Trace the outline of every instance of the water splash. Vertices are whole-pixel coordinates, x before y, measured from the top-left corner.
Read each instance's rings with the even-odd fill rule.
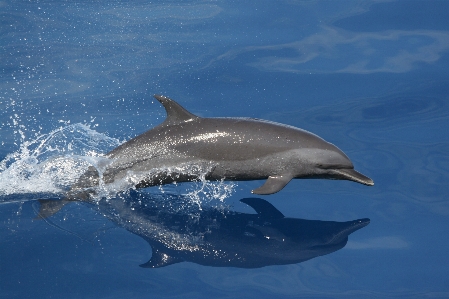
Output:
[[[18,151],[10,154],[0,163],[0,196],[15,194],[42,193],[61,193],[67,190],[92,162],[99,161],[104,153],[120,144],[118,140],[97,132],[86,125],[78,123],[64,126],[54,130],[47,134],[43,134],[31,140],[23,141]]]
[[[203,206],[206,207],[217,206],[234,193],[237,183],[223,180],[217,181],[210,181],[206,180],[206,175],[216,166],[211,162],[209,163],[205,162],[194,165],[185,164],[163,169],[166,173],[188,173],[197,177],[197,180],[178,184],[176,183],[165,185],[160,185],[157,191],[163,194],[181,196],[187,198],[201,210]]]
[[[207,181],[204,175],[202,175],[199,181],[192,184],[189,191],[184,195],[192,200],[191,201],[197,204],[200,210],[201,210],[203,206],[208,206],[211,204],[215,204],[215,201],[219,201],[222,202],[233,194],[238,183],[230,182],[225,182],[224,180],[218,181]]]

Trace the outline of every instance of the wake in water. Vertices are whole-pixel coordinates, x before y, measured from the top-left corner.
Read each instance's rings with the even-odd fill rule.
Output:
[[[94,164],[101,159],[104,153],[121,144],[118,140],[99,133],[82,124],[74,124],[56,129],[49,133],[41,135],[33,140],[23,142],[18,151],[8,155],[0,164],[0,195],[35,193],[51,193],[60,194],[64,192],[87,170],[88,166]]]
[[[19,195],[28,197],[34,193],[37,198],[41,198],[43,193],[61,196],[65,194],[91,166],[100,172],[109,159],[105,158],[104,154],[121,144],[119,140],[97,132],[85,124],[72,124],[54,130],[48,134],[44,134],[30,141],[23,141],[18,151],[10,154],[0,163],[0,197]],[[201,202],[216,200],[222,201],[233,193],[236,184],[228,182],[210,182],[205,180],[204,175],[200,175],[200,181],[183,185],[184,189],[175,184],[152,188],[161,193],[170,194],[183,194],[190,198],[195,203],[201,206]],[[123,191],[133,187],[125,181],[132,181],[132,176],[121,182],[115,182],[106,186],[101,182],[91,195],[93,200],[98,200],[102,197],[112,197]]]

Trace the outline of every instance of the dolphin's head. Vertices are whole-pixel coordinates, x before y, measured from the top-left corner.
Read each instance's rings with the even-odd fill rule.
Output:
[[[348,180],[370,186],[374,185],[373,180],[366,176],[356,171],[353,164],[347,156],[338,148],[334,145],[325,141],[320,138],[317,143],[317,146],[301,150],[302,161],[307,160],[309,169],[309,173],[308,177],[313,178],[321,178],[343,180]]]

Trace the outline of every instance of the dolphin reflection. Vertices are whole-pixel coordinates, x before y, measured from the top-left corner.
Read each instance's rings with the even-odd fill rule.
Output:
[[[270,203],[260,198],[244,198],[240,201],[252,207],[258,213],[250,214],[233,211],[229,208],[217,207],[199,208],[196,204],[188,203],[180,196],[162,200],[135,192],[124,198],[102,200],[95,205],[103,215],[119,226],[145,239],[152,247],[152,258],[140,266],[148,268],[158,268],[185,261],[207,266],[224,267],[255,268],[273,265],[281,265],[298,263],[339,250],[345,246],[351,233],[364,227],[371,221],[367,218],[344,222],[309,220],[286,217]],[[56,207],[62,202],[53,200],[40,200],[40,216],[46,218],[60,209]]]

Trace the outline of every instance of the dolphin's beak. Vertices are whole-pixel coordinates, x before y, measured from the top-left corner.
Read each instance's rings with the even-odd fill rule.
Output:
[[[337,179],[341,179],[348,180],[360,183],[369,186],[373,186],[374,184],[373,180],[366,176],[360,173],[353,169],[350,169],[344,168],[342,169],[332,169],[332,173],[334,173],[335,174]]]

